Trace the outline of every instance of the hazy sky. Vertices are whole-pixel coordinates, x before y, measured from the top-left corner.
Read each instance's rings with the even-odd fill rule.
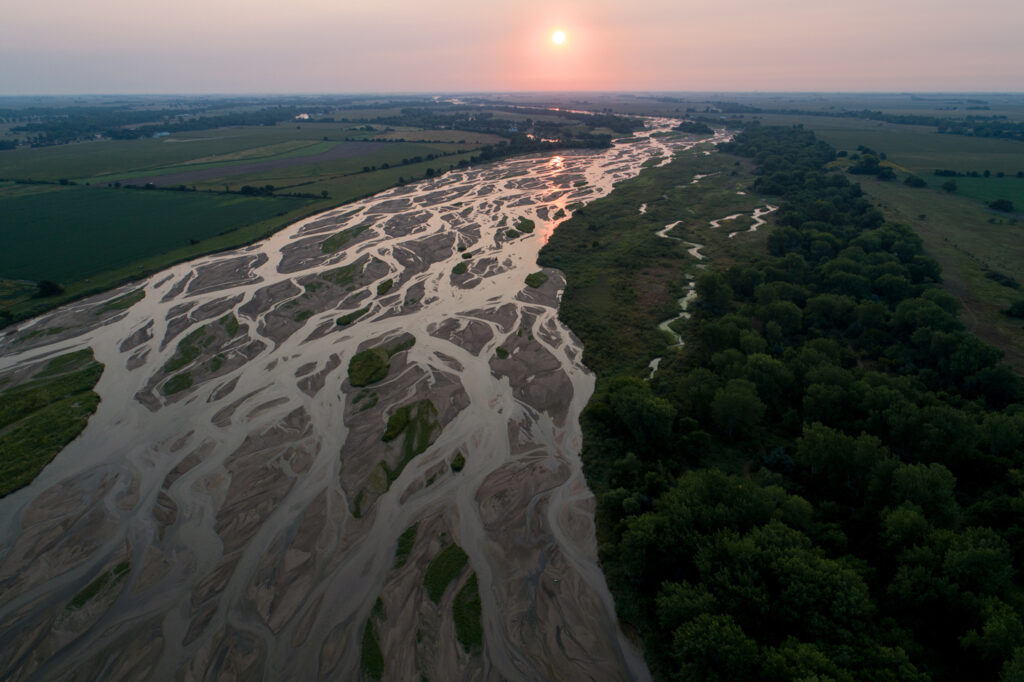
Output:
[[[1024,0],[589,0],[582,2],[523,0],[180,0],[164,3],[141,3],[136,0],[4,0],[0,9],[0,94],[77,93],[348,92],[528,90],[1024,91]],[[569,40],[558,48],[549,39],[556,27],[565,30]]]

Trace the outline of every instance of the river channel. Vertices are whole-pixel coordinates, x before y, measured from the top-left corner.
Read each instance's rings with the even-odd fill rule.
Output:
[[[653,118],[638,139],[603,150],[517,158],[399,187],[294,224],[258,244],[176,265],[140,283],[66,306],[21,326],[0,339],[0,372],[20,371],[63,353],[90,347],[106,368],[96,388],[102,401],[83,432],[28,486],[0,500],[0,678],[16,680],[273,680],[360,679],[368,626],[374,629],[387,680],[649,680],[642,656],[620,629],[597,557],[591,494],[581,473],[579,415],[593,391],[594,377],[581,363],[581,344],[556,317],[564,277],[553,269],[539,286],[526,285],[541,247],[573,208],[609,193],[616,182],[638,175],[644,163],[697,142],[650,136],[678,122]],[[458,642],[453,615],[456,597],[475,573],[482,607],[483,647],[475,652]],[[436,600],[424,588],[429,565],[452,542],[464,549],[469,561]],[[389,348],[388,376],[367,386],[352,386],[347,374],[351,357],[366,348]],[[390,418],[402,407],[423,420],[422,451],[405,464],[406,439],[382,440]],[[109,309],[106,302],[142,287],[146,297],[126,310]],[[406,555],[395,560],[399,537],[416,524]],[[75,598],[105,575],[88,600]]]

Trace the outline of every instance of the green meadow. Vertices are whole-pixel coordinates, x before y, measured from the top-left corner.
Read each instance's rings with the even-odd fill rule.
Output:
[[[860,119],[766,114],[757,116],[766,125],[801,125],[808,128],[837,149],[854,153],[860,145],[886,154],[888,163],[898,172],[917,175],[936,188],[952,178],[956,183],[957,193],[980,202],[1007,199],[1024,210],[1024,177],[1018,179],[1017,173],[1024,172],[1024,144],[1013,140],[940,134],[930,126],[900,125]],[[934,171],[946,169],[966,174],[975,173],[981,176],[988,170],[991,177],[944,177],[934,175]]]
[[[292,211],[309,204],[310,200],[290,197],[256,197],[198,192],[124,190],[72,187],[0,200],[4,218],[0,225],[0,240],[6,245],[0,252],[0,273],[12,279],[66,282],[89,278],[104,271],[122,268],[134,262]]]

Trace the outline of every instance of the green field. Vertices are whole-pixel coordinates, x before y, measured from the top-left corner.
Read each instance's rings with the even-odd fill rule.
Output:
[[[937,133],[935,128],[927,126],[900,125],[860,119],[786,115],[765,115],[756,116],[766,125],[801,125],[810,129],[838,150],[855,150],[860,144],[887,154],[890,161],[918,174],[929,173],[936,169],[949,168],[964,172],[989,170],[994,174],[998,172],[1015,175],[1019,171],[1024,171],[1024,144],[1012,140],[972,137]]]
[[[999,178],[995,177],[986,178],[960,177],[952,178],[931,175],[921,176],[933,189],[939,189],[946,181],[953,180],[956,185],[956,193],[963,196],[985,204],[1003,198],[1012,202],[1016,214],[1024,214],[1024,178],[1010,177]],[[990,217],[999,215],[994,213]]]
[[[0,239],[6,246],[0,253],[0,276],[10,279],[72,281],[88,278],[101,272],[121,268],[143,259],[190,245],[190,240],[199,241],[309,205],[311,200],[287,197],[253,197],[195,192],[124,190],[73,187],[2,200],[0,206],[4,217],[0,225]]]
[[[37,180],[77,179],[83,182],[95,177],[161,169],[182,165],[196,166],[201,164],[281,158],[324,151],[315,147],[327,137],[329,142],[337,143],[349,137],[364,139],[368,133],[355,130],[355,124],[305,122],[300,125],[245,126],[176,133],[165,137],[134,140],[101,140],[38,148],[23,147],[0,153],[0,178],[31,178]]]
[[[764,124],[803,125],[840,150],[853,154],[861,144],[887,156],[885,163],[897,171],[897,181],[880,182],[869,176],[854,176],[890,220],[911,226],[922,238],[927,252],[942,266],[945,288],[963,303],[962,317],[969,330],[1005,353],[1007,364],[1024,373],[1024,329],[1019,321],[1002,314],[1011,303],[1024,298],[1020,290],[999,284],[986,274],[1001,273],[1024,283],[1024,179],[1015,176],[1024,166],[1024,144],[1011,140],[939,134],[932,127],[891,124],[851,118],[781,115],[757,115]],[[999,213],[988,208],[987,203],[1001,198],[1014,202],[1016,214]],[[936,169],[948,169],[963,173],[990,171],[990,177],[946,177],[933,175]],[[929,184],[927,188],[910,188],[901,181],[913,173]],[[940,190],[943,183],[951,180],[957,184],[953,195]],[[841,166],[849,164],[848,158],[836,161]]]
[[[1024,222],[1013,225],[1007,221],[989,222],[992,212],[970,199],[930,189],[914,189],[897,182],[882,182],[871,179],[860,181],[867,195],[876,202],[890,220],[910,226],[922,237],[926,252],[942,266],[944,287],[962,302],[962,318],[967,328],[987,343],[1003,351],[1007,363],[1024,375],[1024,325],[1002,313],[1014,302],[1024,299],[1024,291],[1000,284],[985,275],[993,272],[1005,274],[1024,283]]]
[[[900,173],[917,175],[937,189],[948,180],[955,180],[959,194],[984,203],[999,199],[1008,199],[1018,207],[1024,207],[1024,179],[1015,176],[1024,170],[1024,144],[1013,140],[962,136],[937,133],[935,128],[926,126],[899,125],[861,119],[808,116],[763,114],[756,117],[764,123],[772,125],[802,125],[838,149],[853,153],[862,145],[887,156],[887,162]],[[966,174],[990,172],[990,177],[942,177],[933,175],[936,169],[947,169]]]

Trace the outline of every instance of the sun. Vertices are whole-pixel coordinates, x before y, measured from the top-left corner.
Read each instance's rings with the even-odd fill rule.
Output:
[[[565,43],[567,37],[564,31],[560,30],[557,30],[552,33],[551,38],[552,43],[556,45],[561,45]]]

